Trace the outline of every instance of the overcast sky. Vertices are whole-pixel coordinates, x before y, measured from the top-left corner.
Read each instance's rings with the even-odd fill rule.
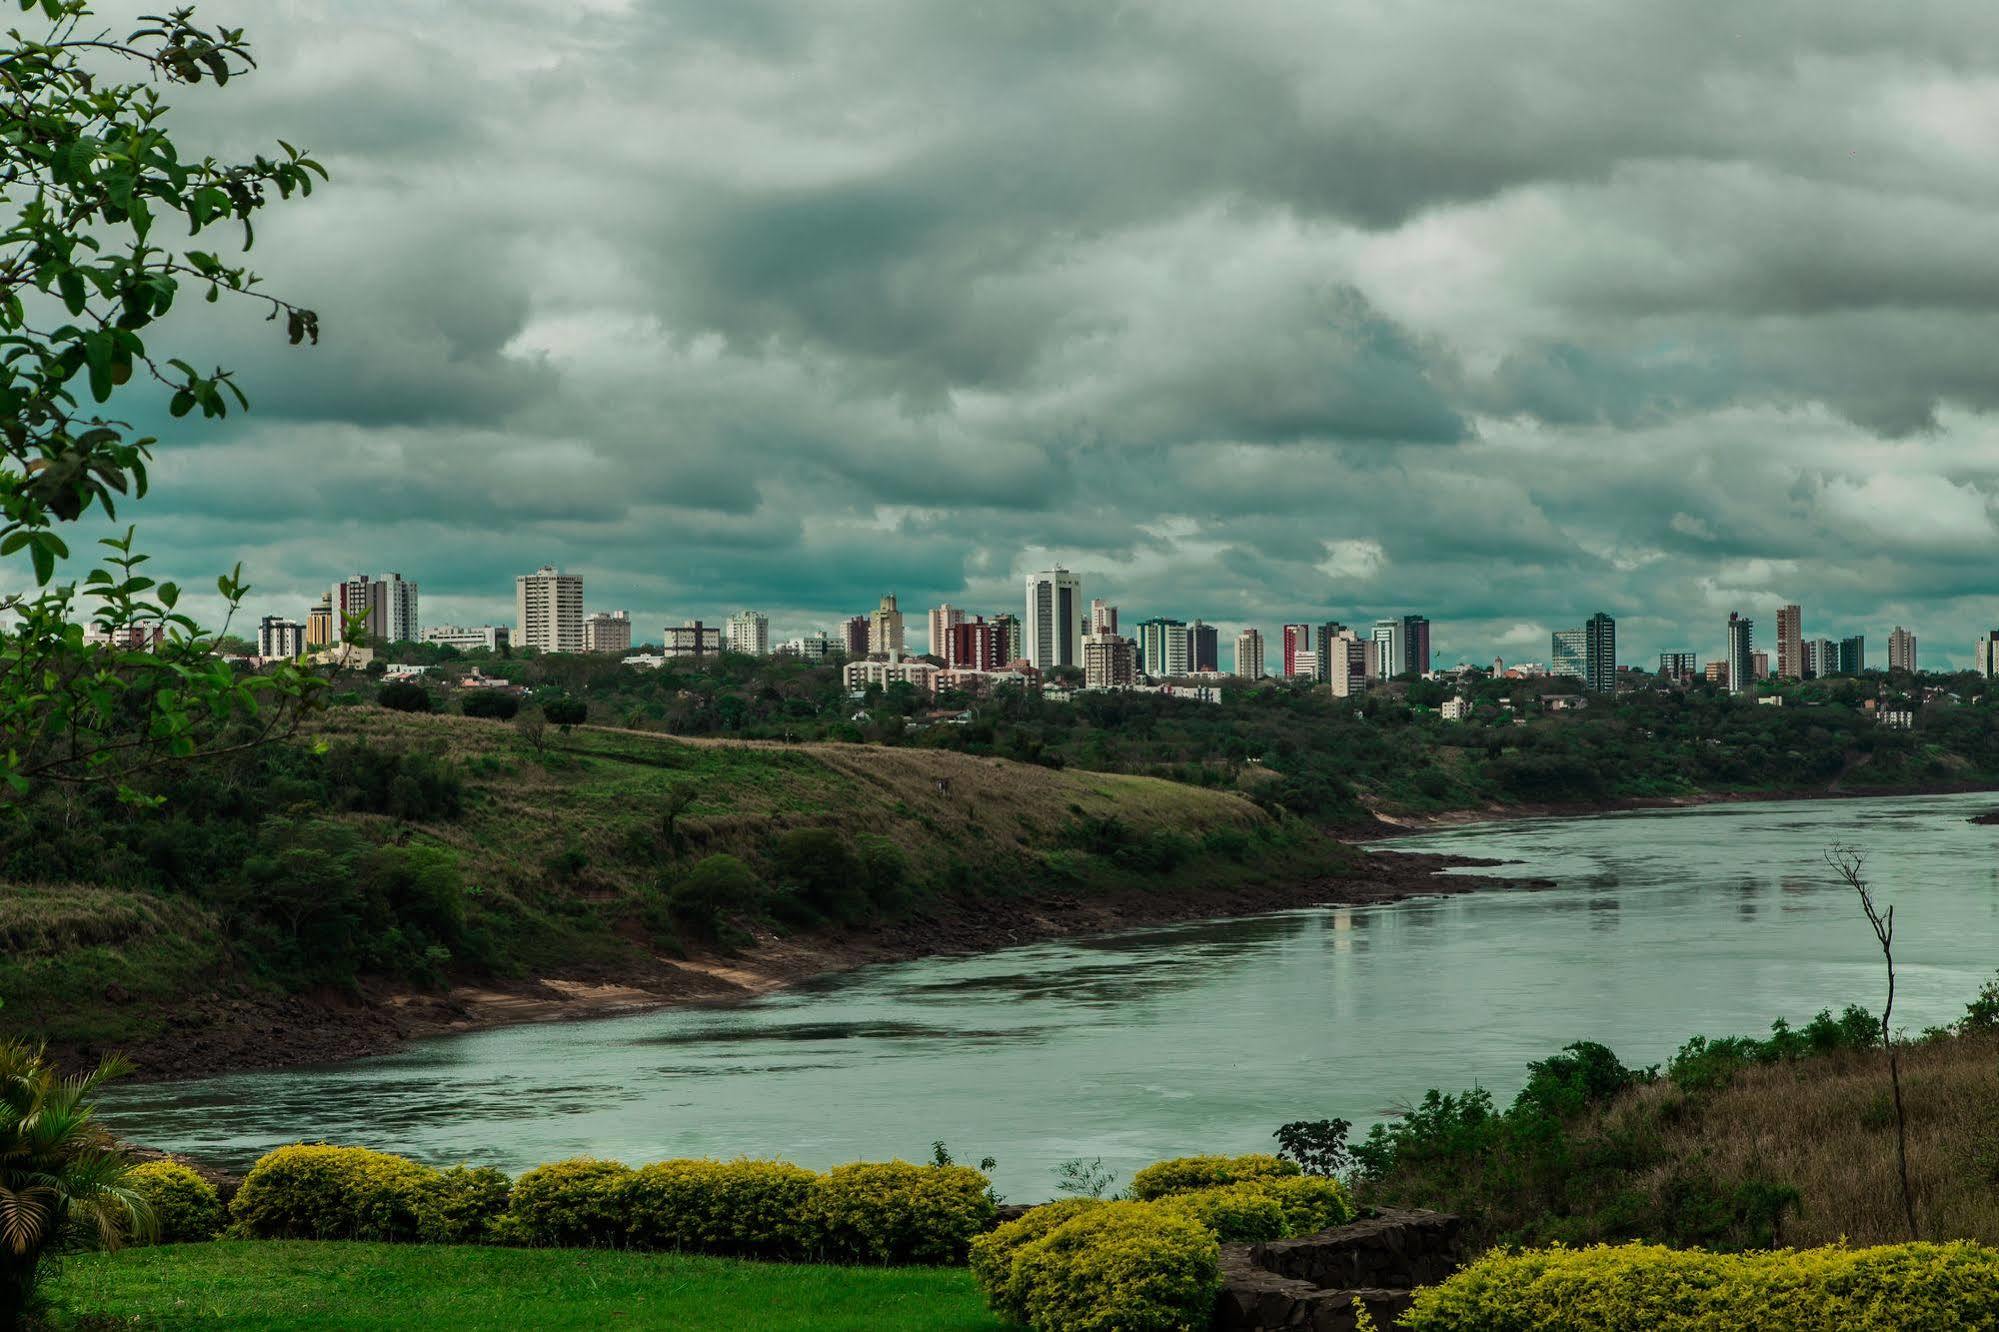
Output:
[[[1999,623],[1993,497],[1999,490],[1999,19],[1988,1],[1531,4],[852,0],[202,2],[209,21],[246,24],[263,68],[247,81],[172,93],[188,144],[241,153],[279,136],[314,150],[335,178],[309,201],[274,205],[260,222],[255,267],[323,318],[321,347],[294,351],[250,310],[186,305],[173,351],[239,368],[255,410],[223,427],[163,420],[154,496],[132,512],[164,565],[194,582],[242,559],[258,613],[297,615],[337,576],[393,568],[420,582],[425,623],[512,621],[512,577],[546,562],[584,573],[589,608],[629,608],[647,639],[665,622],[762,608],[779,636],[830,625],[893,590],[914,623],[933,602],[1019,612],[1022,574],[1059,560],[1132,619],[1164,613],[1223,625],[1426,612],[1440,659],[1547,659],[1549,631],[1610,611],[1626,662],[1672,647],[1717,656],[1731,608],[1773,643],[1777,605],[1802,602],[1808,636],[1865,633],[1877,666],[1894,623],[1920,633],[1925,665],[1968,661],[1973,634]]]

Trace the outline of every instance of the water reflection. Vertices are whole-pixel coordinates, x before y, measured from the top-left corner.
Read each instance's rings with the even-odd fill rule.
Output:
[[[1366,1123],[1436,1087],[1486,1086],[1504,1098],[1517,1087],[1524,1064],[1578,1038],[1601,1039],[1634,1064],[1661,1061],[1688,1035],[1748,1032],[1877,996],[1878,956],[1845,888],[1821,872],[1821,850],[1835,839],[1865,845],[1875,889],[1898,906],[1899,1009],[1912,1029],[1953,1018],[1991,968],[1988,943],[1999,908],[1991,853],[1999,832],[1964,822],[1991,798],[1970,796],[1839,805],[1816,801],[1454,829],[1407,844],[1515,862],[1490,872],[1547,876],[1554,887],[1178,925],[995,954],[864,969],[728,1010],[694,1009],[467,1035],[418,1044],[390,1057],[325,1068],[115,1091],[112,1123],[130,1137],[242,1164],[276,1143],[304,1138],[362,1142],[444,1163],[475,1159],[513,1168],[584,1152],[640,1161],[681,1154],[785,1156],[816,1167],[859,1157],[923,1157],[937,1137],[963,1156],[997,1155],[1000,1190],[1020,1200],[1047,1196],[1054,1163],[1096,1155],[1121,1174],[1162,1155],[1194,1150],[1260,1150],[1283,1121],[1341,1115]]]

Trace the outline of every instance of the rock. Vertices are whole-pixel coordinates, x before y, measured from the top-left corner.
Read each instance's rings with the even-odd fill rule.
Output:
[[[1358,1309],[1364,1307],[1379,1327],[1389,1327],[1409,1307],[1415,1288],[1444,1279],[1462,1264],[1460,1217],[1416,1209],[1379,1209],[1347,1225],[1297,1239],[1223,1246],[1223,1286],[1212,1325],[1221,1332],[1262,1332],[1279,1329],[1307,1329],[1311,1332],[1352,1332]]]

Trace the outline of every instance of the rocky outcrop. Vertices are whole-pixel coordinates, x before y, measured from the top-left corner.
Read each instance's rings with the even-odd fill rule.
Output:
[[[1361,1306],[1379,1327],[1387,1328],[1408,1308],[1415,1288],[1442,1280],[1456,1270],[1462,1261],[1460,1217],[1422,1210],[1379,1209],[1347,1225],[1302,1238],[1256,1244],[1223,1246],[1223,1286],[1213,1326],[1220,1332],[1265,1332],[1277,1329],[1308,1329],[1312,1332],[1351,1332]]]

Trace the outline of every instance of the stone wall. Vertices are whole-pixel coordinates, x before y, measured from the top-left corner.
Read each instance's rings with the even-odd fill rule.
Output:
[[[1223,1288],[1213,1326],[1221,1332],[1261,1332],[1278,1329],[1307,1329],[1311,1332],[1352,1332],[1358,1306],[1364,1306],[1377,1325],[1385,1329],[1408,1308],[1414,1288],[1442,1280],[1462,1265],[1461,1222],[1456,1216],[1420,1210],[1380,1209],[1347,1225],[1297,1239],[1223,1247]]]

